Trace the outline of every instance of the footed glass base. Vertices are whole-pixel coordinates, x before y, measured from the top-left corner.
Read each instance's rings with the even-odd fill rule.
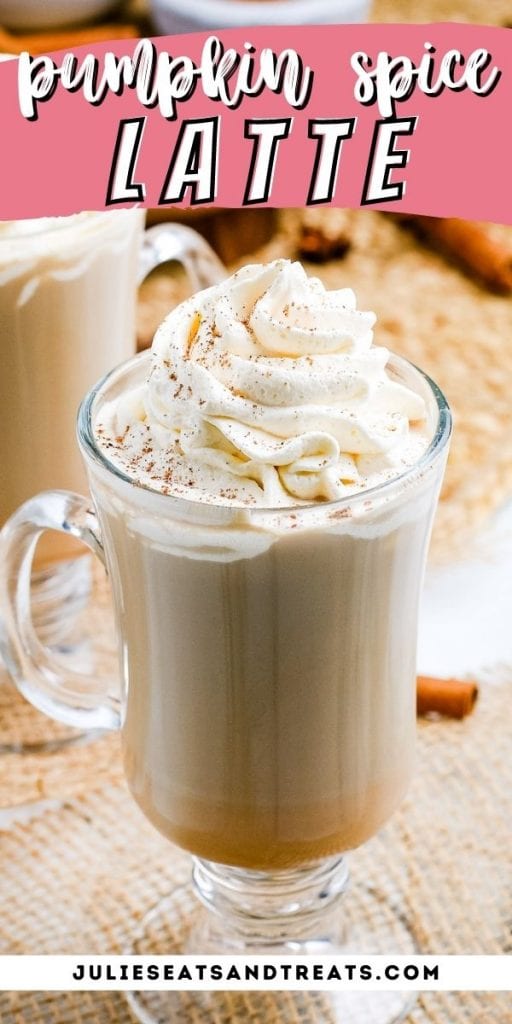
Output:
[[[317,1024],[397,1024],[406,1020],[415,1005],[417,996],[400,992],[232,992],[142,992],[128,995],[128,1001],[135,1018],[144,1024],[235,1024]]]
[[[382,992],[232,992],[141,992],[128,995],[128,1001],[135,1018],[144,1024],[236,1024],[316,1024],[395,1024],[406,1021],[416,1002],[416,996],[408,993],[386,991]]]
[[[142,921],[130,952],[138,955],[215,954],[321,955],[345,958],[355,955],[409,955],[418,952],[414,937],[403,913],[389,901],[385,894],[363,885],[344,896],[348,881],[345,859],[335,858],[294,871],[267,873],[241,870],[194,860],[193,876],[196,901],[189,887],[182,887],[154,907]],[[417,1000],[413,992],[340,990],[327,992],[172,992],[152,991],[129,993],[128,1002],[137,1019],[145,1024],[229,1024],[246,1024],[247,1020],[263,1024],[360,1024],[389,1024],[405,1020]]]

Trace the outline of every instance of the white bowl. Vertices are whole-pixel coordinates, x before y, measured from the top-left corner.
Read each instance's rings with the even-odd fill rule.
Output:
[[[158,31],[164,34],[261,25],[344,23],[365,21],[371,0],[277,0],[262,2],[251,0],[150,0],[153,20]]]
[[[0,0],[0,23],[8,29],[25,30],[30,31],[34,30],[55,28],[81,24],[91,21],[118,6],[121,0]]]

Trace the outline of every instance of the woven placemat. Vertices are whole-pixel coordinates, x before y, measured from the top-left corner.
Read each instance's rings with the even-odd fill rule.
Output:
[[[450,21],[500,25],[512,22],[512,8],[510,0],[492,0],[492,3],[485,4],[480,0],[373,0],[370,10],[370,20],[377,22],[419,22]],[[140,10],[142,10],[141,0],[137,0]]]
[[[6,993],[0,994],[1,1024],[134,1024],[134,1018],[122,993],[26,993],[22,996]],[[305,994],[298,998],[289,993],[231,993],[227,998],[224,994],[212,995],[212,1011],[206,1016],[200,1016],[190,994],[182,996],[183,1014],[178,1024],[232,1024],[235,1019],[242,1024],[305,1024],[310,1021],[315,1024],[314,1016],[307,1016],[309,1001],[312,1005],[314,1014],[314,1002]],[[478,993],[454,994],[437,993],[421,996],[414,1010],[407,1019],[407,1024],[511,1024],[509,993],[494,994]]]
[[[353,892],[358,914],[370,914],[366,893],[368,882],[405,916],[421,950],[427,953],[499,954],[511,950],[512,894],[510,883],[510,822],[512,818],[512,775],[509,716],[512,685],[485,686],[474,714],[464,722],[422,722],[419,728],[419,772],[401,809],[379,836],[351,856]],[[0,953],[113,953],[125,950],[143,915],[161,896],[174,893],[170,926],[176,937],[195,904],[188,887],[189,859],[155,832],[132,801],[123,783],[99,785],[95,774],[96,748],[88,747],[89,764],[80,793],[56,805],[36,807],[30,821],[13,823],[0,837]],[[0,1020],[5,1024],[129,1021],[129,1014],[118,994],[30,995],[0,994]],[[411,1024],[504,1024],[509,1021],[510,997],[483,993],[425,995],[410,1018]],[[244,995],[241,1008],[230,1004],[232,1021],[315,1023],[308,1008],[290,1002],[285,1013],[278,998]],[[227,1020],[226,997],[219,996],[218,1010],[205,1012],[194,1004],[187,1019],[216,1024]]]

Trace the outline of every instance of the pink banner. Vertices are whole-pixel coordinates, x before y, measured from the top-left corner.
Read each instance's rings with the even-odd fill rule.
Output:
[[[116,206],[262,205],[302,207],[309,204],[359,207],[512,222],[511,174],[508,135],[512,89],[512,33],[506,29],[450,23],[421,25],[364,25],[245,29],[206,34],[115,42],[32,58],[27,54],[0,66],[2,106],[1,217],[5,219],[59,214]]]

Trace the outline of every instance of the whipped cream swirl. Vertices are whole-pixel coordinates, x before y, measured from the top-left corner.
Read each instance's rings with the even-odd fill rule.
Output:
[[[317,278],[308,278],[301,265],[280,259],[265,266],[248,266],[219,285],[195,295],[173,311],[158,329],[153,342],[151,371],[147,383],[105,407],[95,426],[99,444],[107,449],[108,458],[139,483],[154,489],[210,502],[274,507],[318,500],[333,500],[398,475],[421,456],[428,444],[424,401],[419,395],[387,376],[388,350],[372,345],[375,314],[358,310],[352,290],[327,291]]]

